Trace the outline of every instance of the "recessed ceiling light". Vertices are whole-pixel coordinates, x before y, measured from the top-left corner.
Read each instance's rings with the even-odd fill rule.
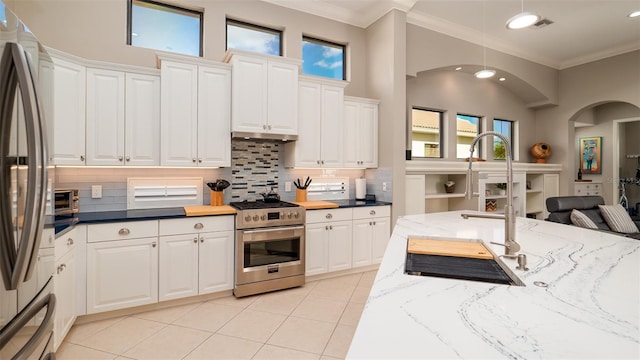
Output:
[[[506,26],[509,29],[522,29],[530,26],[538,22],[541,18],[540,16],[534,13],[530,12],[523,12],[514,16],[507,21]]]
[[[631,13],[627,16],[631,18],[639,17],[640,15],[640,11],[635,11]]]
[[[475,76],[476,77],[481,79],[493,77],[496,73],[496,71],[495,70],[491,70],[485,69],[480,71],[479,71],[474,74]]]
[[[462,70],[462,67],[456,67],[455,70],[457,71]]]
[[[500,80],[498,81],[504,81],[507,79],[503,77],[502,77],[498,79]]]

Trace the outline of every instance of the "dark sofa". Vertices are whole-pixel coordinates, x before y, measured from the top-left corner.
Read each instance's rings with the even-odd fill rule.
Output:
[[[604,200],[601,196],[565,196],[561,197],[551,197],[546,199],[546,206],[550,216],[545,220],[564,224],[573,225],[570,216],[573,209],[577,209],[586,215],[595,223],[599,230],[606,231],[640,240],[640,231],[635,233],[630,234],[614,232],[608,225],[601,213],[598,205],[605,205]],[[640,230],[640,221],[634,220],[636,225]]]

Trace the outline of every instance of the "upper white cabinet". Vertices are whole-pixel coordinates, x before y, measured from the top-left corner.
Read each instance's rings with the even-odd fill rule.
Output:
[[[233,66],[232,77],[232,132],[252,134],[298,135],[298,82],[300,61],[296,60],[235,50],[234,50],[228,52],[224,60]]]
[[[159,165],[160,144],[159,139],[160,105],[160,77],[151,75],[141,74],[98,68],[87,68],[86,126],[87,150],[86,164],[99,166],[118,165],[155,166]]]
[[[378,109],[379,101],[370,99],[350,97],[345,97],[344,106],[344,137],[343,141],[344,153],[344,167],[353,168],[375,168],[378,164]]]
[[[86,70],[85,66],[80,64],[55,57],[54,62],[53,123],[53,161],[55,165],[85,165],[85,114]]]
[[[298,112],[299,130],[298,141],[287,143],[285,147],[285,166],[290,167],[321,168],[319,167],[336,168],[343,167],[343,120],[344,92],[345,82],[326,80],[316,80],[305,77],[299,84]]]
[[[192,62],[181,62],[161,57],[161,165],[170,166],[230,166],[231,151],[230,140],[230,105],[231,72],[228,65],[209,62],[205,65]]]

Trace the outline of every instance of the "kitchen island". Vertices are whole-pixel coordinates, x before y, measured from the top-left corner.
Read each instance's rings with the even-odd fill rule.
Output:
[[[410,275],[404,273],[407,242],[408,236],[428,236],[483,240],[497,254],[504,254],[502,246],[488,244],[492,241],[503,243],[504,221],[476,218],[462,219],[459,211],[402,217],[398,219],[347,355],[347,359],[474,358],[633,358],[640,359],[640,241],[598,231],[519,217],[517,221],[516,241],[522,246],[520,253],[526,254],[528,271],[516,270],[517,260],[502,258],[503,262],[525,283],[525,287],[452,279]],[[545,283],[546,287],[535,285],[535,281]]]

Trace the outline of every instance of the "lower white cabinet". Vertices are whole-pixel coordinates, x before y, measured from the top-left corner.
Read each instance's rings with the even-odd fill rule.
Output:
[[[63,256],[56,260],[54,278],[54,290],[57,298],[56,309],[54,320],[54,349],[58,348],[66,335],[71,328],[76,318],[76,276],[77,272],[76,259],[76,255],[74,251],[69,251]]]
[[[314,275],[380,263],[384,254],[390,235],[390,206],[373,206],[365,207],[306,211],[306,276]]]
[[[204,217],[189,219],[182,219],[160,220],[159,284],[159,301],[169,300],[233,289],[234,230],[234,216],[217,216],[215,217]]]
[[[99,242],[87,244],[87,314],[119,309],[154,303],[158,301],[158,236],[142,238]]]
[[[363,266],[380,263],[384,254],[390,235],[390,206],[380,206],[378,207],[355,208],[353,212],[353,267]]]
[[[327,209],[308,211],[306,215],[305,254],[306,256],[305,265],[306,276],[315,275],[333,271],[348,269],[352,267],[351,260],[352,236],[352,209]]]

